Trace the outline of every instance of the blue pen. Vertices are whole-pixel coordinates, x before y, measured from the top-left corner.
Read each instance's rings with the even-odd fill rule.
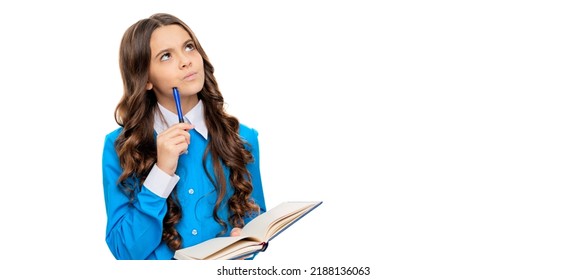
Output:
[[[183,114],[182,112],[180,98],[178,90],[176,87],[173,87],[173,93],[177,110],[178,118],[179,119],[179,123],[184,123]]]
[[[181,107],[180,96],[177,88],[175,87],[173,87],[173,93],[177,110],[178,117],[179,123],[184,123],[184,120],[182,111]],[[184,154],[188,154],[188,150],[187,149],[184,153]]]

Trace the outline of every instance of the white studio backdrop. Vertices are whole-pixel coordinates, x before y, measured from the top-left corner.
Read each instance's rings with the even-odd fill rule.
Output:
[[[459,1],[121,1],[114,3],[89,3],[57,0],[0,4],[8,16],[0,18],[2,41],[3,127],[4,193],[1,205],[5,229],[0,238],[7,258],[30,265],[30,269],[17,271],[22,275],[85,275],[96,272],[118,279],[139,275],[150,280],[170,276],[199,276],[211,279],[219,267],[268,267],[370,266],[373,275],[347,279],[584,279],[584,197],[585,139],[585,9],[579,1],[492,1],[484,3]],[[113,115],[122,90],[118,64],[118,46],[127,26],[158,11],[172,13],[191,26],[216,69],[216,77],[230,113],[259,131],[263,181],[268,208],[287,200],[323,200],[324,204],[278,237],[254,262],[187,263],[183,262],[115,262],[105,243],[105,215],[101,179],[101,154],[105,134],[116,128]]]

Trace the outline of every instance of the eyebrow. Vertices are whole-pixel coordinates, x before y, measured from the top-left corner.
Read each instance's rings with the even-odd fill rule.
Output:
[[[154,57],[155,58],[159,57],[162,54],[170,51],[173,48],[167,48],[165,49],[164,49],[158,52]],[[192,39],[190,38],[184,42],[183,45],[184,46],[188,44],[189,43],[194,43],[196,42]]]

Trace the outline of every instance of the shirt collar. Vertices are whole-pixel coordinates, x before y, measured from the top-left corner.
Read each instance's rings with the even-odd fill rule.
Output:
[[[195,107],[185,114],[184,118],[185,122],[193,125],[195,130],[200,134],[206,139],[208,135],[208,131],[207,127],[205,123],[205,117],[203,107],[203,102],[199,101],[198,102]],[[159,103],[158,104],[159,110],[155,112],[154,128],[157,134],[159,134],[171,126],[178,123],[178,115],[165,108]]]

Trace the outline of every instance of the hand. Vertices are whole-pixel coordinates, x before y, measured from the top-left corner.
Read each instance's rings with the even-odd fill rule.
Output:
[[[157,135],[157,166],[169,175],[173,175],[176,171],[178,159],[181,154],[186,152],[190,141],[190,135],[188,131],[194,127],[190,124],[184,123],[178,123]]]
[[[234,237],[235,236],[240,236],[241,234],[242,229],[237,227],[236,227],[232,229],[230,233],[230,236]]]
[[[236,227],[231,230],[230,235],[231,237],[240,236],[241,234],[242,229]],[[253,255],[248,255],[238,259],[239,260],[246,260],[244,259],[249,258]]]

